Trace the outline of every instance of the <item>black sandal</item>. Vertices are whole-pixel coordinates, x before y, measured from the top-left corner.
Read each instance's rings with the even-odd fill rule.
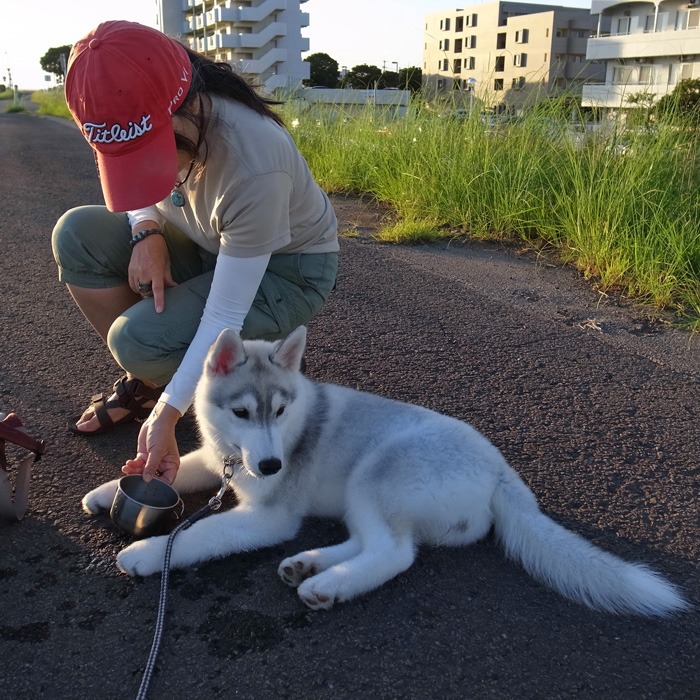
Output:
[[[71,422],[68,427],[70,431],[77,435],[89,437],[113,430],[119,426],[126,425],[134,421],[141,421],[148,417],[152,409],[143,405],[151,401],[158,401],[165,387],[152,388],[145,385],[141,380],[124,375],[114,383],[113,390],[117,395],[116,399],[109,400],[104,394],[95,394],[90,401],[94,413],[101,427],[91,431],[78,430],[76,424],[80,417]],[[119,407],[126,409],[131,412],[117,421],[113,421],[109,415],[108,410]]]

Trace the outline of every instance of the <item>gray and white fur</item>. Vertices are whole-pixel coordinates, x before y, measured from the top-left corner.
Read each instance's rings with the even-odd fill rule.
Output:
[[[282,342],[242,341],[234,331],[223,331],[209,352],[196,394],[195,407],[203,447],[183,457],[174,485],[180,493],[217,490],[226,456],[241,458],[230,483],[239,503],[231,510],[202,519],[176,536],[170,565],[183,567],[293,539],[306,515],[343,519],[350,538],[337,545],[306,551],[281,561],[278,572],[284,582],[297,589],[302,602],[314,609],[327,609],[375,589],[412,565],[420,544],[455,546],[468,545],[484,537],[493,528],[508,556],[519,562],[531,575],[568,598],[596,609],[620,614],[667,615],[690,607],[674,586],[644,564],[630,563],[604,552],[540,512],[535,496],[494,445],[468,424],[427,409],[332,384],[312,381],[299,371],[306,340],[306,328],[299,328]],[[162,569],[167,536],[137,541],[118,553],[117,564],[128,575],[150,575]],[[83,500],[84,509],[92,514],[110,507],[116,488],[116,480],[89,492]]]

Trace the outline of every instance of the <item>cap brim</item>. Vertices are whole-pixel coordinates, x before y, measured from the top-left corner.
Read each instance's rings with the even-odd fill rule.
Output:
[[[165,199],[176,183],[178,172],[178,159],[173,128],[167,126],[156,133],[151,134],[148,142],[129,152],[114,157],[95,150],[101,186],[107,208],[113,212],[125,212],[153,205]]]

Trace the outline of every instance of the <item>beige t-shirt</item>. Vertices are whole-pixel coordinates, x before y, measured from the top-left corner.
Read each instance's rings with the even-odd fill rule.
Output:
[[[288,133],[273,121],[238,103],[214,97],[212,101],[211,127],[207,136],[209,147],[204,173],[197,181],[192,175],[180,189],[186,200],[184,208],[174,206],[169,197],[157,205],[157,214],[152,207],[129,213],[131,223],[161,217],[170,222],[205,249],[217,255],[216,270],[201,322],[180,366],[160,398],[184,414],[191,402],[207,351],[223,328],[240,329],[264,273],[270,253],[321,253],[338,251],[337,220],[327,197],[314,180],[305,161]]]
[[[162,216],[208,251],[238,257],[252,257],[268,253],[323,253],[339,251],[336,217],[327,196],[315,181],[304,159],[289,133],[272,120],[239,103],[213,96],[211,120],[207,139],[209,147],[204,171],[199,179],[193,175],[179,188],[186,200],[184,207],[176,207],[168,197],[156,206]]]

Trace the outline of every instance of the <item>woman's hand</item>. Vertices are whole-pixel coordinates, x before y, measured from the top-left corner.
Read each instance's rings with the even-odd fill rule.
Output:
[[[127,460],[121,471],[126,474],[142,474],[144,481],[149,482],[154,476],[158,476],[171,485],[175,479],[180,463],[179,452],[175,436],[175,427],[181,415],[176,409],[165,403],[158,402],[149,417],[143,424],[139,432],[136,458]]]
[[[163,235],[155,234],[146,237],[137,243],[133,248],[129,266],[129,284],[133,291],[144,296],[153,296],[155,309],[159,314],[164,308],[164,289],[176,285],[172,278],[168,248]],[[145,228],[158,228],[154,222],[141,222],[138,227],[133,230],[134,235]],[[144,293],[139,290],[139,284],[152,284],[152,291]],[[153,224],[153,226],[146,226],[146,224]]]

